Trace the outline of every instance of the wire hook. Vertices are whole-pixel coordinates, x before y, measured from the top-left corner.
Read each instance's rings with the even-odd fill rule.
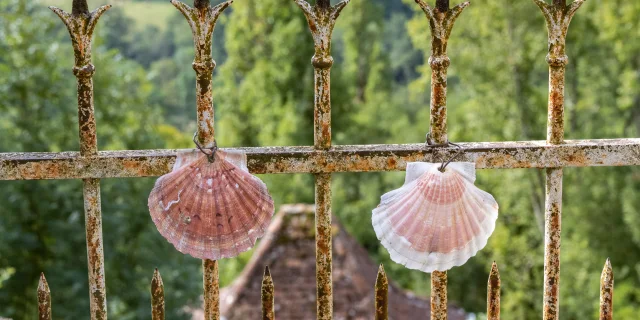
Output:
[[[454,146],[458,148],[458,151],[446,161],[443,161],[441,165],[438,169],[439,171],[444,172],[447,166],[461,154],[464,150],[464,148],[458,144],[449,141],[445,143],[439,144],[435,144],[432,139],[430,133],[427,133],[426,138],[426,144],[427,146],[432,148],[439,147],[445,147]]]
[[[193,137],[193,141],[198,149],[204,154],[206,155],[210,163],[214,162],[215,160],[215,154],[218,149],[217,142],[214,138],[213,146],[210,148],[206,148],[204,147],[198,142],[197,137],[197,132],[195,132]],[[205,150],[209,150],[208,152]]]

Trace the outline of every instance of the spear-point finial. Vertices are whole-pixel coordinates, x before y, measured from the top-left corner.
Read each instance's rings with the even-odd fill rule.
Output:
[[[375,320],[388,320],[388,280],[384,269],[383,264],[380,264],[375,285]]]
[[[274,286],[272,277],[268,266],[266,266],[265,269],[262,284],[261,294],[262,308],[262,320],[275,320],[274,295]]]
[[[487,320],[500,320],[500,292],[501,282],[499,273],[497,265],[495,260],[492,265],[488,282],[487,297]]]
[[[156,267],[153,276],[151,283],[151,294],[152,316],[152,320],[165,320],[165,311],[164,288],[163,281],[161,277],[160,273]]]
[[[601,277],[600,294],[600,320],[613,320],[613,301],[614,281],[614,277],[612,268],[609,257],[607,258],[602,273]]]
[[[37,291],[38,301],[38,309],[39,315],[38,320],[51,320],[52,316],[51,315],[51,301],[50,290],[48,284],[44,275],[42,272],[39,282]]]

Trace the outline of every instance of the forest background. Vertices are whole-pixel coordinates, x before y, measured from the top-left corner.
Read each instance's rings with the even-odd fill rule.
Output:
[[[195,81],[191,32],[185,20],[168,1],[115,1],[98,25],[94,42],[95,100],[100,150],[167,148],[192,148],[191,136],[195,130]],[[291,0],[237,0],[222,17],[214,33],[214,93],[218,142],[221,147],[312,145],[312,41],[303,15]],[[340,17],[334,35],[332,82],[334,144],[422,143],[428,130],[430,70],[426,62],[430,49],[428,21],[411,0],[353,0]],[[545,140],[548,69],[546,61],[547,35],[544,21],[535,4],[528,0],[474,1],[458,20],[450,40],[449,119],[451,141]],[[0,181],[0,316],[22,319],[35,319],[35,294],[39,273],[45,271],[52,291],[54,319],[88,319],[88,293],[81,181]],[[60,20],[45,7],[52,4],[70,11],[71,0],[0,0],[0,152],[78,150],[75,80],[70,70],[74,61],[68,34]],[[640,309],[640,169],[631,167],[567,169],[564,178],[561,297],[561,319],[594,319],[597,314],[600,273],[606,258],[610,256],[615,272],[615,319],[637,319]],[[569,31],[566,95],[566,139],[637,137],[640,132],[640,1],[589,0],[578,12]],[[464,265],[449,271],[449,299],[480,317],[485,309],[486,285],[491,262],[495,260],[500,268],[503,290],[503,319],[539,319],[542,312],[544,173],[536,169],[480,171],[477,185],[495,195],[501,207],[497,227],[486,248]],[[143,319],[149,316],[149,284],[155,266],[161,270],[166,288],[168,319],[187,319],[183,306],[200,304],[201,262],[178,253],[158,234],[149,217],[146,200],[155,178],[104,180],[102,190],[103,226],[109,315],[115,319]],[[429,295],[429,276],[394,264],[378,242],[371,226],[370,215],[381,194],[402,184],[403,172],[334,174],[333,211],[348,230],[367,249],[375,261],[383,263],[393,281],[423,296]],[[277,203],[313,203],[313,179],[311,175],[262,175]],[[222,286],[230,283],[249,259],[251,253],[220,262]],[[104,3],[90,0],[91,9]]]

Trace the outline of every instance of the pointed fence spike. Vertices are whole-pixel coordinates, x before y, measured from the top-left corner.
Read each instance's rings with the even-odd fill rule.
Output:
[[[500,320],[500,294],[501,282],[499,273],[497,265],[494,260],[492,266],[488,282],[487,293],[487,320]]]
[[[613,301],[614,281],[614,277],[612,267],[609,258],[606,261],[602,272],[600,286],[600,320],[613,320]]]
[[[160,273],[156,267],[151,283],[151,296],[152,316],[152,320],[165,320],[165,308],[164,291],[164,287],[162,279]]]
[[[274,285],[272,277],[268,266],[266,266],[265,269],[262,284],[261,294],[262,308],[262,320],[275,320],[274,297]]]
[[[51,301],[50,290],[43,272],[41,275],[39,282],[37,291],[38,301],[38,309],[39,315],[38,320],[52,320],[51,311]]]
[[[388,320],[388,280],[386,274],[384,270],[383,264],[380,264],[375,285],[375,320]]]

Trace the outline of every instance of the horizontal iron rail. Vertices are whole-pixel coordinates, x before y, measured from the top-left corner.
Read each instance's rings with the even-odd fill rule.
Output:
[[[335,146],[327,150],[317,150],[312,147],[254,147],[233,149],[247,152],[249,170],[255,174],[392,171],[405,170],[407,162],[417,161],[438,162],[455,154],[458,150],[454,148],[434,148],[419,144],[400,144],[396,145],[353,145]],[[640,165],[640,139],[631,138],[627,139],[587,140],[568,140],[559,145],[547,145],[545,141],[460,143],[465,150],[456,160],[475,162],[478,169],[541,168],[604,166],[621,166]],[[76,179],[160,176],[170,171],[178,153],[185,150],[162,150],[115,151],[102,151],[94,156],[82,156],[77,152],[43,153],[0,153],[0,180]]]

